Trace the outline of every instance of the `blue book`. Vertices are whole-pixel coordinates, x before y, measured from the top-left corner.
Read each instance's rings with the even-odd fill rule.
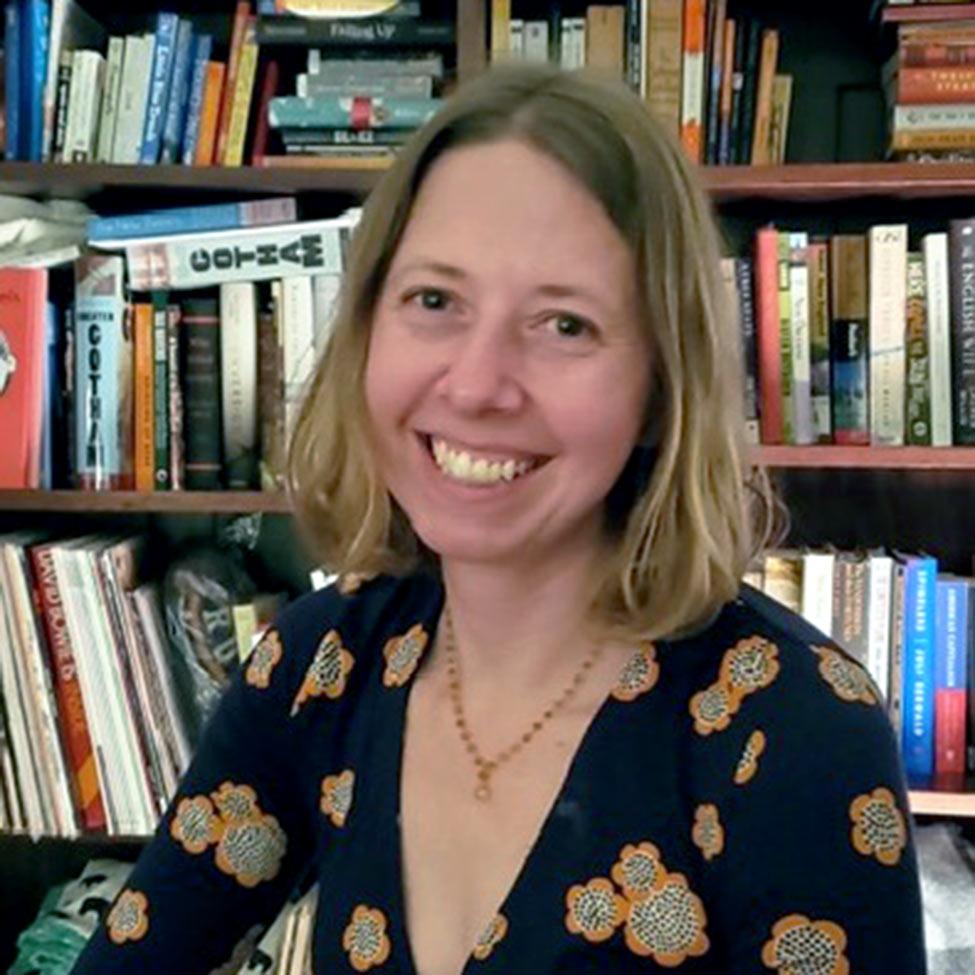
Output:
[[[902,693],[902,752],[908,781],[924,785],[934,774],[934,734],[936,591],[937,560],[928,556],[909,556],[905,564],[904,622]]]
[[[173,74],[174,57],[179,18],[174,13],[160,12],[157,16],[157,25],[154,37],[154,49],[146,111],[139,157],[140,164],[154,164],[158,162],[161,148],[163,126]]]
[[[160,157],[160,163],[175,163],[180,149],[187,110],[187,96],[189,85],[189,75],[192,67],[191,54],[193,47],[193,30],[191,22],[187,19],[180,17],[176,38],[173,62],[171,91],[169,95],[163,130]]]
[[[50,0],[22,0],[20,48],[20,88],[21,110],[20,133],[20,157],[27,161],[41,161],[44,126],[43,104],[47,74],[47,66],[50,26]]]
[[[350,96],[324,96],[318,97],[278,96],[269,101],[269,125],[275,128],[311,128],[334,127],[375,128],[418,128],[436,113],[443,101],[438,98],[377,97],[366,99],[354,99]]]
[[[207,69],[212,49],[212,34],[198,34],[194,41],[189,90],[187,101],[187,113],[181,148],[181,160],[184,165],[193,165],[198,141]]]
[[[294,222],[298,217],[295,197],[279,197],[259,200],[164,209],[93,218],[89,220],[87,231],[89,241],[94,245],[119,242],[123,247],[126,241],[139,238],[171,236]]]
[[[20,46],[21,22],[19,0],[8,0],[5,10],[5,31],[4,40],[5,60],[4,64],[5,78],[5,158],[10,161],[21,159],[20,151],[21,147]]]

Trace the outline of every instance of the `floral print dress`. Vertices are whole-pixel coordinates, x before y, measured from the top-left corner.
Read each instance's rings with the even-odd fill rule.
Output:
[[[678,972],[701,975],[920,975],[925,971],[917,874],[904,786],[893,732],[875,688],[865,672],[810,625],[747,587],[704,631],[680,640],[638,646],[582,739],[565,780],[512,889],[483,928],[460,975]],[[74,969],[74,975],[223,975],[231,973],[289,896],[318,880],[320,891],[313,948],[314,972],[417,975],[405,929],[399,826],[400,757],[408,694],[436,630],[444,594],[435,578],[419,575],[350,581],[300,598],[287,609],[253,652],[224,699],[174,800],[115,903]]]

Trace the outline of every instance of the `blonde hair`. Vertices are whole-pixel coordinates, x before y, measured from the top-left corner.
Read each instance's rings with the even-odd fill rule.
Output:
[[[597,198],[634,253],[651,349],[653,396],[647,407],[647,433],[609,499],[607,524],[614,538],[610,556],[596,569],[591,616],[608,634],[629,639],[652,639],[694,630],[737,593],[747,564],[762,545],[772,525],[769,485],[761,472],[750,474],[744,432],[741,342],[733,306],[720,275],[720,247],[711,208],[678,144],[652,119],[641,101],[621,84],[581,72],[565,73],[549,66],[525,64],[492,69],[460,88],[429,123],[414,135],[368,197],[351,248],[330,344],[316,371],[298,419],[288,458],[288,484],[298,520],[317,557],[336,571],[404,573],[416,568],[426,553],[382,481],[375,460],[364,394],[364,377],[372,314],[420,185],[434,160],[451,149],[515,137],[559,162]]]

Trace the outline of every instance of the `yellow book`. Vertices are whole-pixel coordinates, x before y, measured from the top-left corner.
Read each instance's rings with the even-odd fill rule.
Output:
[[[219,164],[226,166],[240,166],[243,162],[244,145],[252,97],[255,81],[258,56],[258,45],[256,39],[256,20],[252,15],[248,20],[241,49],[234,92],[232,98],[227,140],[224,155]]]

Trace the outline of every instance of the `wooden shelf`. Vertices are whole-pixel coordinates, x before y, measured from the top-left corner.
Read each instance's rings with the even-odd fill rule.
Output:
[[[883,23],[928,22],[935,22],[969,20],[975,20],[975,4],[943,4],[928,4],[921,6],[885,6],[882,12],[881,19]]]
[[[282,492],[240,491],[162,491],[158,492],[57,490],[53,491],[0,491],[0,511],[154,513],[204,514],[213,513],[288,513],[291,509],[287,496]]]
[[[915,815],[927,815],[961,817],[975,817],[975,793],[958,793],[923,790],[911,790],[909,794],[911,811]]]
[[[754,449],[756,461],[770,468],[835,468],[881,470],[886,469],[917,470],[975,470],[975,447],[887,447],[818,445],[808,446],[781,445],[762,445]]]

